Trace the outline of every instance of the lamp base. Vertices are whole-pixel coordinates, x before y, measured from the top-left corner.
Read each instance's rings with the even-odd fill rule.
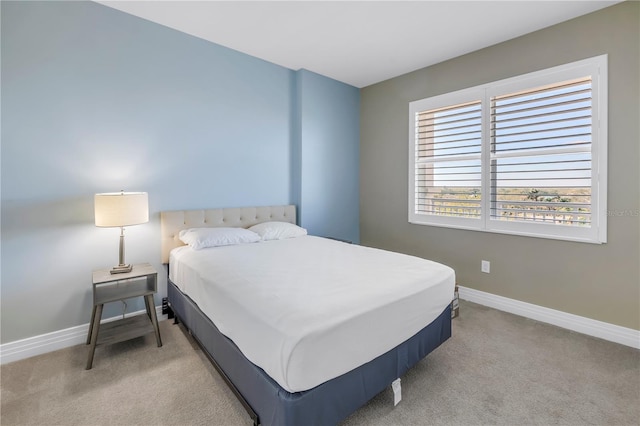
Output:
[[[110,271],[111,274],[114,274],[127,273],[132,271],[132,266],[133,265],[130,264],[126,265],[122,265],[114,266]]]

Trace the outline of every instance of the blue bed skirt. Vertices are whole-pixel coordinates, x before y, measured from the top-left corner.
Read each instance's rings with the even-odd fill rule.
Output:
[[[451,336],[451,311],[449,306],[433,322],[403,343],[373,360],[351,371],[307,391],[291,393],[282,388],[261,369],[246,359],[234,343],[219,332],[217,328],[189,297],[183,293],[168,279],[168,298],[170,306],[179,319],[192,334],[210,357],[214,359],[258,417],[259,424],[267,425],[335,425],[354,412],[387,387],[396,379],[401,377],[414,365]]]

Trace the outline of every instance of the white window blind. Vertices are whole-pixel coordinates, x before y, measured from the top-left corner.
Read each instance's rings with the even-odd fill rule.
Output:
[[[491,101],[491,219],[528,222],[542,222],[555,225],[591,227],[591,212],[592,80],[589,76],[519,92],[493,97]]]
[[[410,104],[409,222],[413,223],[597,243],[606,242],[607,76],[606,55],[409,103]]]
[[[481,218],[481,167],[480,163],[481,147],[481,101],[476,101],[444,108],[421,111],[416,114],[416,133],[415,212],[421,214],[474,218]]]

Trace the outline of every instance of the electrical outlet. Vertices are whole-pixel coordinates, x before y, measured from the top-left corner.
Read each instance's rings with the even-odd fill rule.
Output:
[[[482,260],[481,263],[481,271],[485,273],[490,273],[490,262],[485,260]]]

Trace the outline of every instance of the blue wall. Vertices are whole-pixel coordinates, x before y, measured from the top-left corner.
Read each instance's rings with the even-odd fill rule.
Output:
[[[91,270],[117,264],[118,229],[96,228],[93,223],[93,193],[121,190],[149,192],[151,223],[127,228],[127,262],[151,262],[160,272],[160,290],[156,302],[166,293],[166,282],[160,262],[159,211],[177,209],[297,203],[301,212],[308,212],[310,232],[333,230],[331,215],[311,215],[311,208],[327,209],[342,205],[342,193],[311,193],[335,172],[330,157],[321,157],[327,166],[304,164],[299,153],[321,152],[323,142],[331,145],[323,153],[345,158],[339,164],[357,172],[347,187],[357,187],[359,90],[322,77],[323,84],[334,87],[334,95],[322,99],[323,109],[338,101],[351,122],[343,121],[336,131],[342,142],[336,147],[333,139],[307,138],[309,117],[317,128],[336,126],[335,118],[298,108],[315,102],[309,97],[320,95],[319,90],[297,93],[300,73],[243,54],[91,2],[2,2],[2,95],[1,196],[2,200],[1,305],[3,343],[88,323],[91,306]],[[358,236],[357,195],[355,209],[340,213],[348,219],[340,237]],[[120,307],[111,305],[104,317],[119,314]],[[141,303],[132,303],[128,311],[142,309]],[[352,99],[347,107],[341,104],[345,98]]]
[[[313,234],[340,238],[359,243],[359,217],[350,213],[359,211],[359,144],[353,144],[354,140],[359,141],[359,126],[353,124],[359,122],[360,95],[358,89],[306,70],[301,70],[296,73],[297,83],[297,97],[296,107],[298,114],[297,130],[300,144],[296,154],[299,162],[298,199],[300,223]]]

